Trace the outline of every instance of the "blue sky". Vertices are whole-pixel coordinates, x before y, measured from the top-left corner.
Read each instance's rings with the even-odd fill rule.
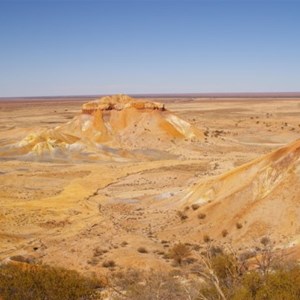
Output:
[[[185,93],[218,92],[289,92],[300,91],[300,1],[244,0],[231,1],[221,0],[109,0],[103,1],[81,0],[35,0],[0,0],[0,97],[12,96],[81,95],[120,93]]]

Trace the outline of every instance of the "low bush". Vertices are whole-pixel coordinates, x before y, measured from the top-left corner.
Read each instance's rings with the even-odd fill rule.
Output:
[[[108,250],[99,248],[98,247],[94,249],[93,252],[93,256],[96,257],[101,256],[106,253],[108,252]]]
[[[199,219],[205,219],[206,218],[206,214],[202,213],[199,213],[198,216]]]
[[[102,264],[103,267],[108,268],[114,268],[116,265],[115,261],[111,260],[106,260],[108,261],[104,261]]]
[[[136,250],[140,253],[148,253],[148,250],[144,247],[140,247]]]
[[[9,264],[0,266],[0,298],[4,300],[45,300],[43,299],[59,300],[96,299],[98,293],[97,290],[102,287],[102,283],[96,279],[84,277],[75,271],[68,270],[61,268],[57,268],[39,265],[35,266]]]
[[[169,255],[174,261],[180,265],[184,262],[183,261],[191,255],[191,251],[190,251],[189,247],[181,243],[174,245],[170,250]]]
[[[199,204],[192,204],[191,206],[193,210],[197,210],[200,206]]]
[[[240,229],[244,226],[240,223],[238,221],[236,224],[236,228],[239,229]]]
[[[206,243],[210,242],[211,240],[209,236],[210,235],[205,234],[203,237],[203,241]]]
[[[115,293],[112,295],[112,299],[119,300],[127,299],[138,300],[152,300],[156,299],[165,300],[180,300],[187,299],[196,300],[198,295],[198,289],[194,281],[189,283],[183,282],[180,276],[180,271],[176,270],[177,275],[164,272],[153,272],[155,271],[145,272],[133,270],[128,270],[125,272],[114,274],[114,278],[112,278]]]
[[[225,237],[228,235],[228,231],[225,229],[223,230],[222,231],[222,236]]]
[[[177,214],[181,220],[182,221],[186,220],[188,217],[184,212],[180,211],[178,211]]]

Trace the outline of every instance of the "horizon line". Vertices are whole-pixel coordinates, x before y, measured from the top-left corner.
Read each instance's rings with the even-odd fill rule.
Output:
[[[269,98],[269,97],[276,98],[288,97],[289,98],[300,97],[300,91],[293,92],[211,92],[189,93],[109,93],[93,94],[61,95],[25,96],[0,96],[0,100],[19,99],[44,99],[67,98],[97,98],[110,95],[122,94],[126,94],[133,97],[147,98],[176,98],[180,97],[187,98],[245,98],[254,98],[258,97]]]

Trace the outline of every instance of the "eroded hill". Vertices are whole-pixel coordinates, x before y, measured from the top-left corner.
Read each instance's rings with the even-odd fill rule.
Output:
[[[205,218],[200,227],[203,233],[216,240],[222,239],[225,231],[229,234],[225,240],[230,238],[235,243],[245,244],[265,235],[272,236],[277,242],[289,239],[291,245],[300,243],[300,139],[295,142],[219,176],[204,180],[189,189],[179,202],[183,210],[187,206],[199,206],[196,212],[192,213],[191,218],[197,218],[200,212]]]
[[[172,153],[172,146],[180,147],[180,144],[203,139],[203,133],[197,128],[165,109],[164,103],[136,100],[125,95],[116,95],[106,97],[83,104],[82,113],[66,123],[50,129],[33,131],[20,141],[11,145],[7,145],[1,149],[1,157],[21,156],[25,158],[39,158],[43,159],[58,158],[92,159],[124,161],[132,159],[151,158],[157,159],[168,158]]]

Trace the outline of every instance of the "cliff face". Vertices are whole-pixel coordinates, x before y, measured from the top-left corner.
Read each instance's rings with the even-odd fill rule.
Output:
[[[91,101],[82,105],[82,113],[87,114],[92,114],[98,111],[106,111],[115,110],[119,111],[130,108],[134,108],[140,110],[160,110],[164,112],[165,108],[164,104],[156,102],[142,101],[136,100],[126,95],[116,95],[110,96],[103,97],[99,99]]]

